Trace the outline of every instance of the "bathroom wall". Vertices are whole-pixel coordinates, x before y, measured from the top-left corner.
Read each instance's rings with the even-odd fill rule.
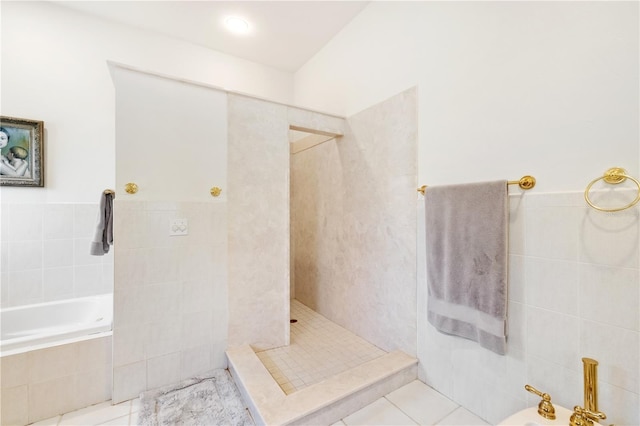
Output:
[[[65,8],[53,2],[3,1],[0,28],[2,39],[1,105],[3,115],[42,120],[45,125],[45,189],[31,189],[2,187],[2,203],[55,202],[97,202],[100,191],[115,185],[115,93],[107,65],[109,61],[182,79],[290,103],[292,99],[292,75],[255,63],[171,38],[113,23]]]
[[[98,214],[98,205],[91,203],[32,203],[30,204],[10,204],[2,206],[2,231],[0,231],[1,258],[0,265],[0,287],[2,291],[0,301],[2,307],[25,305],[63,299],[113,292],[113,251],[104,256],[89,256],[90,241],[93,237]]]
[[[288,165],[289,157],[287,106],[236,95],[230,94],[228,98],[229,124],[229,252],[229,302],[233,309],[230,313],[229,324],[229,345],[252,344],[257,350],[286,345],[289,341],[289,177]]]
[[[416,89],[410,89],[347,119],[347,128],[344,136],[292,155],[291,168],[292,247],[294,251],[295,293],[298,300],[330,319],[387,351],[399,349],[409,354],[416,355],[416,224],[415,199],[417,132],[417,118]]]
[[[178,382],[213,369],[227,367],[224,352],[227,346],[228,311],[227,280],[227,94],[207,87],[116,67],[111,70],[116,91],[116,160],[117,180],[122,188],[126,182],[135,182],[140,187],[136,194],[119,193],[115,202],[114,240],[117,244],[115,255],[113,362],[114,371],[112,400],[116,402],[134,398],[142,391]],[[172,235],[173,220],[186,220],[186,235]],[[214,198],[208,190],[215,185],[221,186],[224,194]]]
[[[582,195],[587,184],[611,166],[623,166],[636,178],[640,173],[638,4],[634,2],[373,2],[295,75],[296,103],[350,115],[417,84],[418,88],[418,186],[517,178],[530,173],[538,179],[537,186],[526,194],[511,186],[510,325],[509,354],[501,358],[467,341],[436,333],[426,321],[423,198],[416,196],[418,215],[418,305],[417,332],[421,379],[492,423],[523,407],[537,404],[537,398],[523,390],[526,382],[552,394],[553,400],[569,408],[582,402],[582,357],[590,356],[600,361],[600,408],[608,414],[607,423],[638,424],[639,294],[637,207],[623,213],[601,214],[587,207]]]
[[[52,2],[3,1],[0,30],[2,41],[2,64],[0,102],[2,115],[43,120],[45,127],[44,150],[45,188],[18,188],[3,186],[0,190],[1,305],[5,306],[63,298],[106,290],[111,284],[113,256],[88,257],[88,241],[93,235],[100,193],[106,188],[115,188],[119,200],[126,195],[120,182],[116,183],[115,150],[115,93],[108,66],[108,61],[183,79],[253,94],[288,103],[292,98],[292,75],[264,66],[177,40],[116,24],[70,10]],[[180,163],[185,148],[169,147],[163,153],[174,158],[179,169],[167,170],[164,176],[182,176],[196,179]],[[144,156],[132,154],[132,170],[145,171]],[[190,185],[186,188],[206,194],[214,183],[197,179],[203,186]],[[147,195],[152,187],[142,181],[141,191]],[[207,160],[205,156],[192,156],[190,161]],[[181,192],[185,187],[163,186]]]
[[[295,74],[295,103],[348,116],[412,87],[418,86],[419,120],[418,176],[420,184],[435,185],[501,179],[518,179],[525,174],[533,174],[538,180],[538,192],[583,190],[586,184],[610,167],[623,166],[634,176],[640,175],[639,122],[639,2],[574,2],[570,1],[532,2],[423,2],[372,2]]]
[[[521,409],[538,404],[540,398],[525,391],[524,385],[529,384],[551,395],[553,402],[570,409],[583,403],[583,383],[582,356],[598,359],[599,409],[607,414],[607,424],[640,424],[640,314],[639,225],[640,207],[616,213],[603,213],[586,206],[582,192],[543,194],[533,189],[525,193],[511,187],[510,209],[508,333],[507,356],[500,356],[481,348],[473,342],[439,333],[426,320],[425,238],[418,239],[418,337],[419,377],[443,393],[493,424]],[[633,198],[630,190],[618,197],[605,191],[591,195],[599,205],[623,205]],[[419,231],[424,231],[424,200],[418,200]]]
[[[114,230],[119,242],[115,255],[114,327],[113,342],[113,390],[112,399],[115,403],[134,398],[142,391],[177,382],[212,369],[226,367],[224,352],[227,346],[228,305],[227,298],[227,203],[116,200]],[[176,237],[167,235],[170,220],[188,217],[189,235]]]
[[[289,125],[341,134],[344,132],[344,119],[239,95],[229,94],[229,148],[228,202],[229,206],[229,346],[251,344],[254,349],[266,349],[289,344],[290,264],[290,189],[289,170],[290,160]]]

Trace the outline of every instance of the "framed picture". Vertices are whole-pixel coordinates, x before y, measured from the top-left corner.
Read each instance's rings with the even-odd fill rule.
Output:
[[[43,152],[43,129],[44,125],[42,121],[0,116],[0,186],[25,186],[44,187]]]

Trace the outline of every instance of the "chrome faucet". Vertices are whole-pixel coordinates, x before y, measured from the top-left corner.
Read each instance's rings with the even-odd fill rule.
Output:
[[[570,419],[570,426],[593,426],[593,421],[601,419],[606,419],[606,415],[598,410],[597,379],[597,369],[598,361],[590,358],[582,358],[583,363],[584,381],[584,407],[574,406],[574,412]]]

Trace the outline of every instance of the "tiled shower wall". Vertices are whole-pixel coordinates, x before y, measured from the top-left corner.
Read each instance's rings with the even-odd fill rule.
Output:
[[[98,205],[89,203],[43,203],[41,204],[2,204],[2,210],[0,240],[1,248],[0,280],[2,293],[0,297],[2,308],[113,292],[113,251],[104,256],[89,256],[90,242],[94,235],[98,212]]]
[[[266,349],[287,345],[289,341],[290,269],[290,228],[289,171],[290,151],[288,135],[290,125],[311,129],[341,134],[344,130],[344,119],[233,94],[229,94],[228,113],[229,122],[228,139],[229,269],[229,346],[251,344],[254,349]]]
[[[225,350],[227,346],[228,307],[227,282],[227,207],[225,202],[154,202],[115,200],[114,238],[117,242],[115,270],[113,353],[114,378],[112,399],[115,403],[134,398],[142,391],[174,383],[212,369],[226,367]],[[188,235],[168,236],[172,219],[188,219]]]
[[[510,187],[510,260],[508,320],[509,328],[507,356],[499,356],[467,340],[438,333],[426,320],[425,237],[418,239],[418,355],[420,362],[420,378],[444,394],[493,424],[513,413],[539,402],[539,398],[525,391],[524,385],[529,384],[551,395],[553,402],[570,409],[583,403],[583,374],[581,357],[590,357],[599,361],[599,409],[607,414],[606,424],[640,425],[640,313],[639,226],[640,206],[616,213],[602,213],[586,206],[582,192],[538,194],[535,188],[526,193]],[[419,236],[424,236],[424,199],[418,201]],[[615,195],[608,192],[593,196],[601,206]],[[628,200],[614,199],[622,206],[636,194],[628,194]]]
[[[400,349],[414,356],[416,352],[416,214],[414,201],[416,192],[417,106],[415,89],[410,89],[347,119],[347,129],[344,136],[292,155],[291,167],[292,195],[292,246],[295,251],[295,295],[298,300],[335,322],[387,351]]]

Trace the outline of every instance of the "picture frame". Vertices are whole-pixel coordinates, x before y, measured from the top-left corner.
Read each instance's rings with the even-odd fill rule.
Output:
[[[3,116],[0,116],[0,186],[39,187],[44,187],[44,166],[43,145],[44,125],[43,121]]]

